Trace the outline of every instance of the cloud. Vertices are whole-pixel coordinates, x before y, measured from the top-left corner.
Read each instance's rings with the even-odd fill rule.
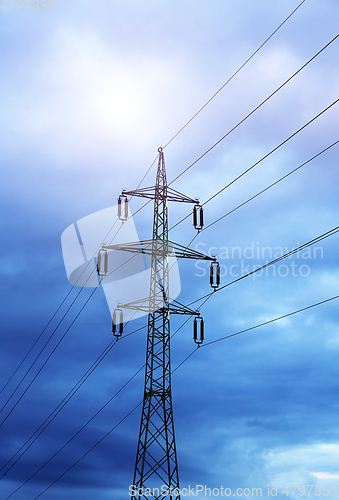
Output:
[[[310,480],[310,476],[320,479],[339,479],[334,468],[338,460],[339,446],[337,443],[314,443],[316,444],[305,446],[301,445],[297,446],[293,446],[283,449],[272,449],[264,454],[265,466],[269,480],[271,484],[278,484],[281,486],[286,483],[286,477],[289,484],[306,484]],[[333,472],[319,473],[311,472],[318,469],[333,470]]]
[[[322,479],[339,479],[339,474],[332,474],[325,472],[316,472],[312,473],[309,473],[313,476]]]

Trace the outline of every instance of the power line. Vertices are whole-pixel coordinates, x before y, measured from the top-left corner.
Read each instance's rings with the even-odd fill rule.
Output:
[[[173,182],[182,175],[206,154],[218,144],[238,126],[279,90],[289,81],[305,67],[326,48],[339,36],[337,35],[303,66],[283,84],[248,115],[229,132],[224,136],[197,160],[172,181]],[[244,66],[266,43],[294,13],[306,1],[303,0],[279,26],[252,55],[217,92],[193,117],[164,147],[165,147],[184,129],[193,119],[227,84]],[[8,384],[20,367],[36,344],[62,305],[71,291],[70,291],[65,298],[45,328],[12,375],[0,392],[1,393]],[[151,169],[157,158],[156,158],[149,168],[139,184],[139,187]],[[4,404],[7,405],[8,401]],[[20,386],[21,382],[20,382],[18,387]]]
[[[263,161],[294,137],[322,115],[327,111],[333,106],[339,102],[339,99],[337,99],[324,109],[305,124],[287,138],[252,165],[244,171],[231,181],[209,198],[205,202],[200,205],[204,206],[224,191],[238,180],[245,175]],[[192,214],[188,214],[178,222],[169,229],[171,230],[188,218]],[[314,156],[310,161],[324,152],[328,149],[335,145],[339,141],[337,141],[331,145],[327,148],[319,153],[319,154]],[[301,165],[299,168],[304,165]]]
[[[2,407],[0,411],[0,415],[15,394],[37,361],[51,340],[64,319],[79,296],[83,290],[83,288],[80,289],[80,290],[62,318],[59,322],[55,329],[53,331],[48,339],[28,369],[15,388]],[[0,424],[0,428],[4,422],[4,421]]]
[[[306,63],[277,89],[250,113],[234,127],[218,141],[193,163],[183,171],[174,179],[172,180],[171,184],[176,180],[195,164],[225,138],[242,123],[258,109],[266,102],[276,93],[287,83],[303,69],[335,40],[339,35],[337,35]],[[141,182],[142,182],[150,170],[156,160],[156,158],[153,163],[146,173]],[[9,400],[8,399],[4,406],[0,412],[2,411],[7,404]],[[14,392],[16,392],[17,388],[20,386],[21,382],[20,382]],[[294,135],[299,132],[302,128],[294,134]],[[243,176],[249,169],[242,174]],[[331,106],[337,102],[336,100]],[[233,181],[234,183],[239,177]],[[303,128],[309,124],[310,122],[303,127]],[[285,141],[285,142],[291,138],[292,136]],[[276,148],[276,149],[282,145],[283,143]],[[9,399],[14,395],[12,394]],[[316,119],[319,115],[313,119]],[[250,168],[252,168],[256,165],[254,165]],[[220,193],[218,192],[215,196]],[[328,108],[327,109],[322,112],[325,112]],[[39,357],[41,353],[37,356]],[[27,375],[28,371],[24,377]],[[224,189],[226,189],[227,185]],[[80,295],[81,289],[79,293]]]
[[[80,314],[94,294],[99,288],[95,288],[68,328],[47,358],[31,381],[2,422],[0,424],[0,429],[10,415],[19,403],[33,383],[42,370],[56,350],[70,329],[73,325]],[[55,333],[58,328],[76,300],[79,295],[83,289],[83,286],[67,311],[66,312],[53,332],[44,347],[40,352],[36,358],[34,362],[24,376],[19,385],[13,392],[3,407],[1,411],[5,408],[9,401],[11,399],[23,380],[28,374],[29,371],[35,363],[39,357],[41,353]],[[132,257],[113,270],[110,274],[116,271],[124,265],[134,257],[133,255]]]
[[[91,366],[73,387],[65,397],[50,414],[34,433],[28,439],[20,448],[6,463],[3,467],[1,467],[0,471],[4,469],[10,462],[34,436],[38,433],[41,428],[45,425],[45,426],[35,439],[34,439],[20,456],[11,466],[0,478],[0,480],[6,475],[13,466],[26,452],[33,443],[42,433],[75,394],[78,390],[99,365],[107,355],[116,343],[116,342],[112,341],[104,350],[99,356],[96,360]],[[144,326],[135,330],[124,336],[125,338],[145,328]],[[136,313],[136,311],[132,316],[130,320],[125,324],[125,328],[133,318]]]
[[[47,487],[37,496],[32,500],[35,500],[41,496],[60,479],[65,475],[86,456],[118,427],[122,422],[128,418],[142,403],[142,401],[141,401],[124,417],[109,431],[94,445],[71,466],[60,476],[52,483]],[[6,500],[8,500],[13,494],[13,493],[5,499]]]
[[[1,409],[0,412],[1,413],[20,386],[23,381],[26,377],[35,364],[37,360],[40,356],[54,335],[59,326],[79,296],[82,291],[83,291],[84,287],[82,287],[78,293],[56,328],[54,330],[49,338],[41,350],[16,387],[6,402]],[[34,343],[18,366],[4,386],[1,391],[0,394],[5,388],[26,359],[50,324],[75,287],[77,285],[73,285],[53,315]],[[76,282],[78,282],[82,275],[88,267],[90,260],[87,264],[84,269],[81,273]],[[115,222],[109,231],[106,236],[107,237],[109,233],[113,228],[116,222]],[[86,284],[90,277],[89,275],[85,283]]]
[[[254,326],[226,336],[222,337],[206,343],[201,346],[202,347],[213,344],[241,334],[255,329],[260,327],[274,322],[283,319],[312,308],[339,298],[339,295],[337,295],[325,300],[316,303],[311,305],[286,314],[268,321],[259,324]]]
[[[33,383],[46,364],[62,341],[76,320],[91,298],[97,289],[95,288],[89,297],[81,308],[79,312],[75,317],[63,335],[54,348],[40,368],[22,394],[13,406],[9,412],[0,424],[0,428],[4,424],[13,411],[19,403]]]
[[[252,54],[232,75],[215,93],[193,116],[163,147],[163,151],[191,122],[192,122],[196,116],[198,116],[203,109],[223,90],[226,86],[247,64],[260,50],[279,30],[292,16],[301,6],[306,0],[303,0],[288,16],[272,33]]]
[[[257,106],[239,122],[223,136],[206,151],[197,159],[185,169],[170,182],[169,186],[173,183],[185,173],[220,143],[236,129],[255,112],[273,96],[299,73],[319,55],[330,45],[339,37],[339,34],[338,34],[311,58],[281,85],[272,93]]]
[[[86,372],[73,387],[65,397],[59,404],[50,414],[34,433],[32,434],[20,448],[3,466],[0,471],[4,469],[29,442],[29,444],[16,460],[15,460],[0,478],[1,481],[3,478],[29,449],[51,423],[87,380],[89,377],[100,364],[116,344],[117,340],[111,342]],[[131,332],[123,337],[124,339],[146,327],[144,326]],[[70,442],[80,431],[79,431],[68,441]],[[95,416],[108,404],[107,402]],[[64,445],[53,457],[67,445]],[[51,460],[50,458],[39,470]],[[29,478],[26,482],[38,472],[38,471]],[[93,417],[84,427],[89,424]],[[116,397],[114,396],[109,402]],[[122,390],[121,388],[118,393]]]
[[[207,298],[207,300],[214,294],[241,280],[258,272],[270,266],[275,264],[280,261],[295,254],[306,248],[323,240],[339,232],[339,226],[334,228],[311,240],[297,247],[277,258],[257,268],[250,272],[245,274],[234,280],[214,290],[210,293],[203,296],[199,299],[195,300],[188,304],[188,307],[195,303],[203,299]]]
[[[286,143],[304,129],[318,118],[327,111],[333,106],[339,102],[339,98],[332,102],[332,103],[301,127],[268,153],[257,162],[250,167],[220,190],[214,195],[207,200],[204,204],[208,203],[210,201],[230,186],[247,173],[278,149]]]
[[[13,407],[12,411],[14,409]],[[304,0],[304,1],[305,1],[306,0]],[[303,3],[303,2],[302,1],[302,3]],[[205,227],[205,229],[206,229],[206,228]],[[87,302],[86,301],[86,303],[87,303]],[[86,304],[85,303],[85,305],[86,305]],[[67,333],[67,332],[66,331],[66,333]],[[54,352],[54,351],[53,350],[53,352]],[[48,359],[49,359],[49,358],[48,357]],[[44,366],[44,365],[43,364],[43,366]],[[7,418],[7,417],[6,416],[6,418]],[[2,425],[2,424],[1,423],[1,425]]]
[[[96,414],[92,417],[60,448],[45,462],[41,465],[37,471],[36,471],[15,490],[11,494],[8,498],[9,498],[19,490],[29,481],[66,447],[79,433],[93,421],[95,417],[101,413],[113,400],[136,376],[145,366],[144,363],[122,387],[121,385],[120,389],[95,413]],[[172,339],[191,318],[187,318],[183,323],[171,336]],[[124,336],[122,340],[126,338],[136,332],[146,327],[145,326]],[[27,450],[12,464],[12,465],[0,479],[1,480],[4,476],[10,469],[21,457]],[[30,447],[33,443],[28,446]]]
[[[198,309],[199,310],[206,301],[212,296],[214,292],[224,288],[254,273],[264,269],[266,267],[274,264],[278,261],[290,256],[304,248],[324,239],[336,233],[339,226],[314,239],[309,242],[302,245],[296,249],[261,267],[220,288],[214,290],[210,293],[190,303],[189,306],[203,299],[205,299]],[[339,142],[339,141],[336,141],[311,158],[288,173],[261,191],[219,218],[200,231],[205,230],[238,209],[270,188],[299,169],[331,148]],[[188,249],[197,236],[199,234],[195,235],[187,246]],[[183,221],[191,214],[189,214],[170,229],[172,229]],[[202,205],[204,205],[220,193],[219,192],[213,196]],[[224,187],[221,191],[225,189]]]
[[[227,339],[272,323],[288,317],[310,309],[339,298],[339,294],[330,298],[313,304],[297,310],[259,324],[253,326],[223,337],[202,345],[204,347]],[[130,415],[142,404],[141,400],[137,405],[93,446],[75,462],[62,474],[56,479],[37,496],[33,499],[36,500],[41,496],[72,469],[76,465],[84,458],[109,435]],[[176,372],[196,351],[197,353],[198,348],[196,348],[174,369],[172,373]],[[7,500],[16,492],[14,492],[4,500]]]
[[[65,313],[36,357],[11,394],[0,410],[0,415],[17,391],[42,354],[63,321],[84,289],[84,285],[78,293]],[[49,359],[64,338],[70,327],[69,327],[59,342],[36,375],[6,417],[0,424],[0,428],[25,394]],[[48,324],[50,323],[75,286],[73,285],[69,292]],[[133,256],[108,274],[110,275],[136,256]],[[32,349],[46,329],[48,325],[47,325],[27,354],[26,353],[25,360]],[[131,217],[132,217],[146,206],[150,202],[146,202],[143,206],[138,209]],[[117,221],[115,222],[105,237],[106,238]],[[85,285],[93,273],[93,271],[86,280]],[[112,240],[116,237],[120,229],[119,228]],[[92,297],[97,288],[96,288],[91,295],[88,300]],[[154,161],[144,177],[145,177],[154,163]],[[12,378],[19,367],[18,367],[11,377]],[[92,259],[85,265],[87,267]],[[21,366],[24,360],[18,365]],[[81,275],[80,275],[77,281],[80,279]],[[71,325],[71,327],[74,323],[74,320]],[[86,270],[84,269],[81,274]],[[88,301],[84,304],[86,305]],[[80,312],[84,309],[82,308]]]
[[[22,365],[27,358],[46,330],[65,302],[74,288],[74,286],[72,286],[72,287],[64,298],[55,312],[35,341],[27,353],[19,364],[5,384],[0,391],[0,395],[1,394],[10,382]],[[0,410],[0,414],[1,412],[3,410]]]
[[[28,439],[10,459],[1,467],[0,471],[2,471],[16,456],[26,445],[30,442],[29,446],[25,449],[23,453],[17,458],[0,478],[1,481],[5,475],[6,475],[17,462],[28,450],[36,440],[49,425],[80,388],[87,379],[111,350],[116,343],[116,342],[112,341],[105,349],[91,366],[86,372],[73,387],[59,404],[50,414],[34,433]]]
[[[304,166],[308,164],[313,160],[339,143],[339,139],[324,149],[303,163],[280,178],[259,192],[242,203],[233,209],[217,219],[213,222],[203,228],[200,232],[204,231],[240,208],[260,195],[286,178],[297,171]]]
[[[67,299],[81,277],[87,268],[89,264],[96,254],[95,253],[89,261],[77,279],[75,285],[73,285],[62,301],[57,309],[29,350],[12,374],[0,391],[0,395],[15,375],[29,355],[48,327]],[[158,158],[158,154],[152,163],[139,183],[136,189],[138,189],[152,168]],[[37,359],[41,354],[48,343],[50,339],[49,339],[43,348],[34,362],[28,370],[14,391],[14,394],[21,384],[23,380],[31,369]],[[101,244],[105,241],[109,234],[112,230],[117,222],[117,219],[111,227],[105,237]],[[150,202],[146,202],[145,204],[134,213],[132,214],[130,218],[134,216],[146,206]],[[81,289],[72,303],[71,307],[80,294],[84,287],[81,287]],[[8,402],[8,400],[0,411],[0,415]],[[112,242],[117,235],[120,229],[120,227],[117,232],[111,241]],[[92,272],[86,281],[85,285],[92,274]],[[12,394],[9,399],[13,396],[13,392]],[[97,252],[100,248],[98,246]],[[131,195],[129,202],[132,197]],[[53,337],[55,330],[52,335]],[[69,310],[66,312],[66,315]],[[63,318],[64,320],[65,314]]]
[[[339,226],[336,227],[311,240],[296,248],[295,248],[281,256],[250,272],[234,281],[235,282],[239,281],[244,278],[256,273],[260,270],[264,269],[279,262],[284,259],[293,255],[308,247],[313,245],[335,234],[339,231]],[[225,285],[216,290],[217,291],[222,290],[234,282]]]
[[[246,170],[236,178],[203,203],[203,206],[209,202],[246,173],[257,165],[280,147],[311,123],[332,106],[339,101],[337,100],[320,113],[298,130],[273,149],[258,161]],[[296,171],[300,168],[308,163],[315,158],[335,145],[339,141],[337,141],[330,146],[308,160],[301,165],[284,176],[277,181],[255,195],[234,209],[213,222],[208,226],[203,229],[204,230],[211,226],[217,222],[242,206],[261,194],[265,191]],[[185,220],[189,216],[187,216],[180,221],[171,228],[172,229]],[[0,412],[2,411],[16,391],[14,391]],[[70,307],[72,306],[83,289],[81,289]],[[30,370],[38,358],[42,351],[41,350],[38,356],[28,371]],[[51,337],[44,346],[45,348]],[[66,315],[70,308],[69,308],[64,317]],[[17,388],[18,388],[23,380],[20,383]],[[149,202],[146,203],[142,208]],[[52,335],[56,332],[54,331]],[[29,373],[27,372],[25,376]]]
[[[26,484],[37,474],[54,458],[86,427],[87,427],[100,412],[112,402],[112,401],[136,376],[144,367],[144,364],[116,393],[115,393],[93,416],[60,448],[42,465],[26,480],[15,490],[11,494],[8,498],[9,498],[22,488]]]
[[[281,256],[266,264],[229,283],[210,293],[190,303],[189,306],[204,299],[204,301],[198,308],[199,311],[203,305],[209,300],[216,291],[219,291],[249,276],[294,254],[299,252],[305,248],[309,246],[319,242],[328,237],[339,232],[339,225],[331,230],[295,248]],[[78,435],[81,430],[88,425],[89,422],[93,420],[98,413],[109,404],[109,403],[115,396],[109,401],[105,404],[99,412],[66,443],[59,451],[36,471],[30,478],[26,480],[25,484],[41,470],[45,465],[51,461],[54,456],[60,452],[76,435]],[[186,358],[188,359],[195,351],[194,351]],[[133,378],[142,368],[132,377]],[[19,489],[24,485],[22,484],[18,489]],[[117,392],[119,392],[123,389],[121,389]],[[267,324],[268,322],[262,323]],[[327,302],[324,301],[320,303]],[[305,308],[301,310],[308,309]],[[319,303],[315,305],[319,305]],[[281,319],[281,317],[277,319]],[[14,494],[15,492],[11,493]]]

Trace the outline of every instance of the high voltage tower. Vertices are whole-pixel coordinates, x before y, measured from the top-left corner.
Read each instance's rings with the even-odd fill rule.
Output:
[[[98,255],[98,272],[103,278],[108,272],[108,250],[118,250],[149,255],[151,260],[150,295],[137,301],[119,305],[113,314],[112,331],[117,337],[121,336],[123,326],[123,309],[138,310],[148,314],[148,325],[144,396],[133,483],[134,487],[134,499],[150,498],[151,491],[154,499],[171,499],[180,500],[179,481],[172,404],[170,349],[170,314],[195,315],[193,333],[194,341],[199,345],[204,341],[204,322],[199,313],[170,298],[170,261],[179,258],[201,259],[211,261],[210,274],[210,285],[216,289],[220,283],[220,267],[215,257],[211,257],[169,241],[168,236],[168,201],[193,204],[193,223],[198,232],[203,226],[203,211],[197,199],[190,198],[169,187],[167,181],[163,149],[158,148],[159,156],[155,186],[129,191],[124,190],[118,200],[118,215],[124,222],[128,217],[128,196],[141,197],[154,200],[153,234],[151,240],[147,240],[116,245],[103,245]]]

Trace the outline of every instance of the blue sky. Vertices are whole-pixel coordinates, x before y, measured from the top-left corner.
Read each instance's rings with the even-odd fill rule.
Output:
[[[63,229],[83,217],[116,204],[121,189],[135,189],[158,152],[299,4],[291,0],[187,1],[56,1],[54,11],[19,10],[7,0],[7,11],[0,9],[1,68],[0,91],[1,172],[1,353],[1,389],[70,291],[69,295],[20,369],[0,395],[2,408],[80,290],[71,290],[64,268],[60,240]],[[338,382],[339,321],[337,299],[323,305],[198,350],[173,375],[173,404],[181,487],[200,484],[213,488],[244,488],[277,486],[279,499],[286,484],[339,485]],[[217,254],[222,268],[222,285],[232,280],[232,272],[266,263],[267,255],[289,250],[338,226],[338,144],[283,181],[197,236],[191,247]],[[169,182],[175,178],[338,34],[339,11],[336,0],[308,0],[217,96],[164,150]],[[339,98],[338,43],[337,39],[279,92],[173,184],[174,188],[203,202]],[[336,234],[318,244],[318,251],[293,256],[256,277],[249,277],[215,294],[202,309],[206,327],[206,343],[337,295],[339,278],[338,238]],[[0,429],[1,468],[31,436],[112,341],[110,317],[102,288],[94,293],[58,347]],[[120,340],[58,416],[0,482],[1,498],[7,498],[73,436],[144,363],[146,340],[144,329]],[[126,499],[132,482],[140,416],[140,407],[82,460],[41,496],[47,499]],[[338,140],[338,103],[205,206],[205,224],[211,223]],[[11,498],[25,500],[35,498],[83,455],[140,402],[143,392],[142,370],[78,436]],[[87,289],[80,294],[46,348],[0,416],[2,422],[78,314],[93,290]],[[178,300],[186,305],[210,291],[205,265],[193,261],[179,262],[182,290]],[[173,369],[194,349],[191,320],[172,339]],[[146,207],[133,218],[141,239],[151,238],[152,206]],[[195,234],[190,218],[171,231],[170,239],[186,246]],[[170,227],[189,213],[191,208],[183,204],[170,205]],[[145,317],[128,324],[125,335],[145,325]],[[183,324],[182,317],[172,318],[172,333]],[[154,184],[154,166],[142,186]],[[132,199],[131,210],[136,211],[143,203]]]

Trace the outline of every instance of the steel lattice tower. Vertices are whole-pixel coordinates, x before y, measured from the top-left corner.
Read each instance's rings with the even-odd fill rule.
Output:
[[[169,294],[168,239],[167,186],[166,173],[163,152],[160,151],[155,189],[153,229],[150,292],[151,311],[148,316],[148,326],[144,397],[133,484],[138,488],[146,488],[153,476],[157,477],[156,483],[179,490],[178,471],[172,405],[171,384],[170,343],[170,316],[168,299]],[[167,498],[180,499],[179,495],[169,494]],[[156,485],[152,480],[152,488]]]
[[[126,304],[119,304],[118,312],[124,309],[137,309],[148,313],[148,325],[144,395],[133,483],[134,487],[134,498],[140,500],[145,498],[180,500],[179,481],[172,406],[170,349],[170,314],[186,314],[196,316],[194,339],[198,345],[203,341],[203,320],[199,318],[202,329],[199,336],[197,332],[197,318],[201,314],[170,298],[170,277],[169,257],[209,260],[216,264],[216,259],[169,241],[168,236],[168,201],[182,202],[194,204],[194,225],[199,231],[203,225],[202,210],[197,199],[190,198],[167,186],[167,179],[163,152],[160,147],[155,186],[131,191],[124,190],[119,198],[119,216],[121,216],[121,207],[123,199],[127,205],[127,196],[141,197],[154,200],[153,234],[151,240],[115,245],[103,245],[101,250],[107,256],[107,251],[111,249],[151,255],[150,295],[146,298]],[[113,333],[116,333],[116,322],[117,313],[113,314]],[[125,214],[121,218],[124,222],[127,218],[127,211],[125,207]],[[121,335],[123,328],[119,328],[117,335]],[[212,277],[215,268],[210,267]],[[218,285],[213,285],[213,278],[210,283],[214,288]],[[200,223],[197,219],[200,212]],[[218,284],[220,280],[217,270]],[[99,263],[103,260],[100,256]]]

